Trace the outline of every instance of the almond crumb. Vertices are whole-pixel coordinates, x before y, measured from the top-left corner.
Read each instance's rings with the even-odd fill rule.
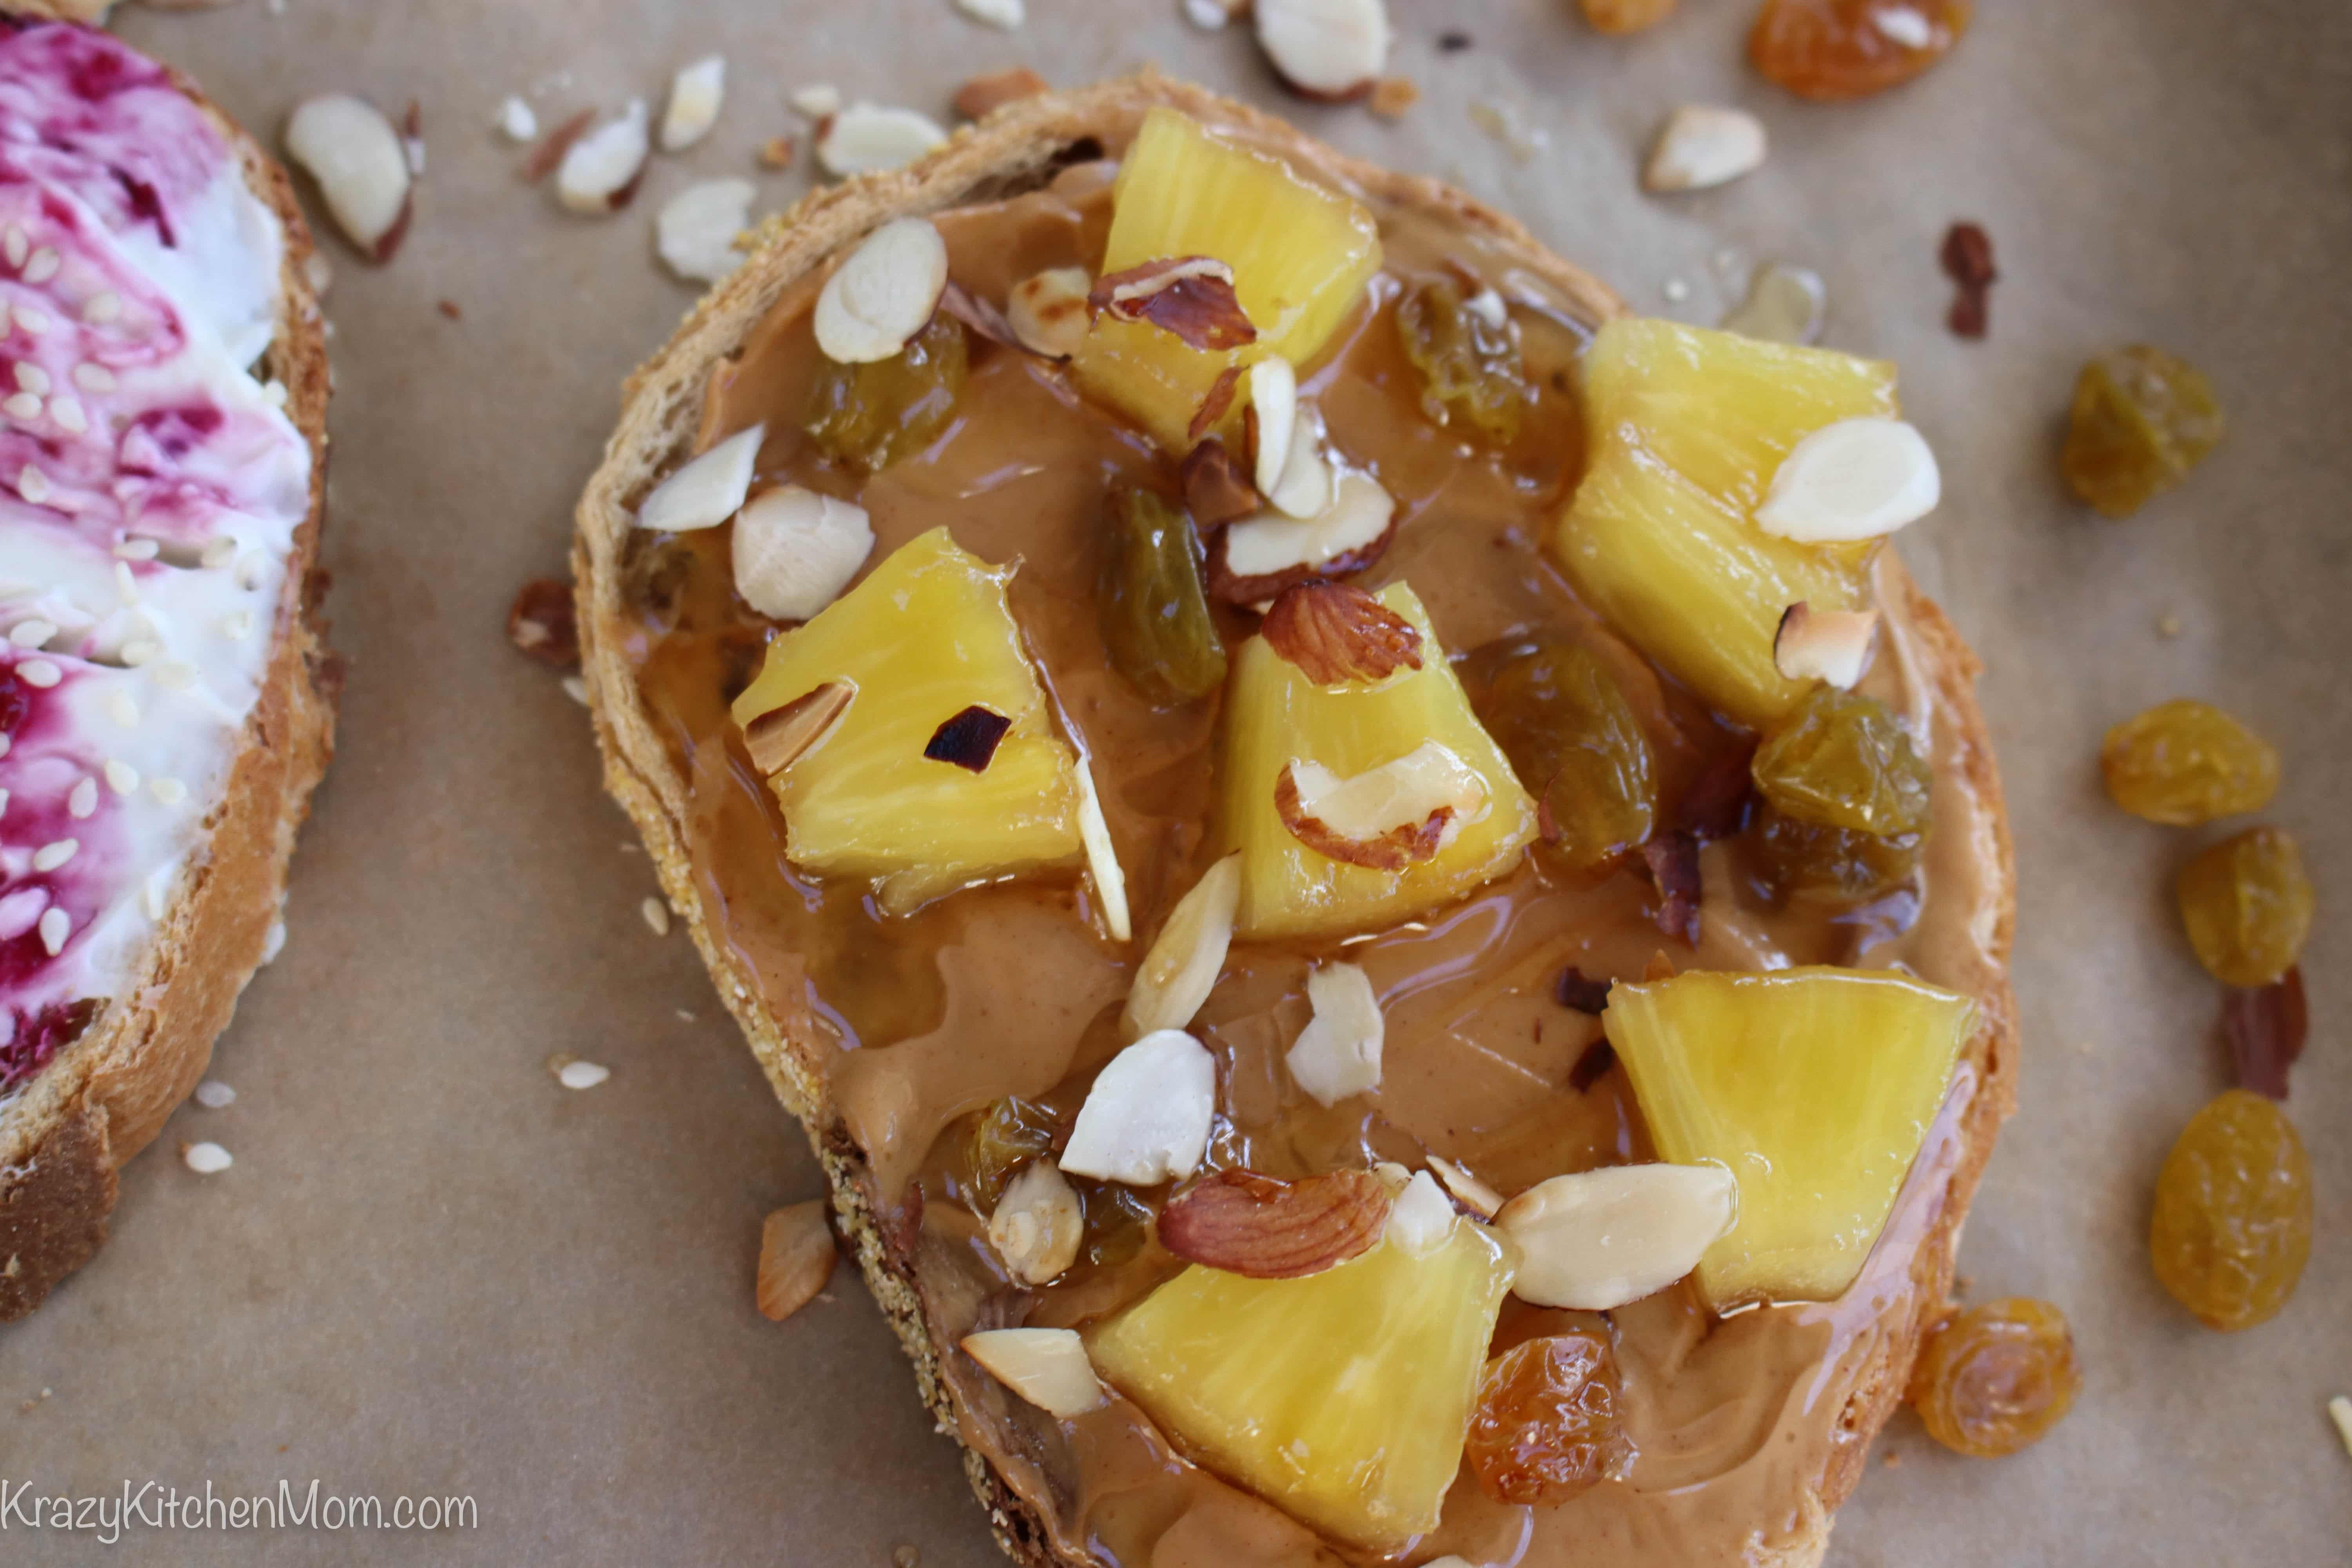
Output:
[[[797,139],[792,136],[780,135],[770,138],[762,143],[758,153],[758,161],[762,167],[772,170],[782,170],[790,167],[795,160],[797,149]]]
[[[976,121],[1006,104],[1049,91],[1049,84],[1037,72],[1026,67],[1015,67],[971,78],[958,90],[951,103],[958,114]]]
[[[1370,96],[1369,106],[1375,114],[1384,119],[1394,120],[1402,117],[1421,98],[1420,89],[1412,79],[1401,76],[1383,78],[1375,85]]]

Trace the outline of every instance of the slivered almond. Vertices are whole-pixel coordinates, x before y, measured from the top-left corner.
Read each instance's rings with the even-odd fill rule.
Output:
[[[821,1199],[782,1207],[768,1215],[762,1227],[755,1291],[757,1309],[772,1321],[782,1321],[807,1304],[828,1282],[838,1257],[827,1218],[828,1205]]]
[[[807,621],[819,613],[849,584],[871,552],[876,539],[863,507],[793,484],[764,490],[746,503],[736,516],[730,546],[737,591],[757,612],[779,620]]]
[[[1310,407],[1299,406],[1293,419],[1286,454],[1265,492],[1273,510],[1294,520],[1314,521],[1330,510],[1336,498],[1339,475],[1324,446],[1324,428],[1319,414]],[[1263,480],[1266,476],[1265,441],[1260,440],[1256,460],[1257,471]]]
[[[950,279],[943,290],[940,303],[940,310],[989,341],[1019,349],[1025,349],[1003,314],[990,301],[971,292]]]
[[[765,431],[762,424],[727,437],[685,464],[648,493],[638,508],[635,521],[638,527],[659,531],[686,531],[717,526],[733,517],[745,502]]]
[[[1171,1199],[1157,1219],[1158,1238],[1169,1251],[1190,1261],[1254,1279],[1294,1279],[1318,1273],[1367,1251],[1381,1238],[1392,1203],[1388,1188],[1370,1171],[1344,1171],[1285,1183],[1244,1169],[1219,1172]]]
[[[1015,67],[971,78],[959,89],[952,101],[956,112],[976,121],[1006,104],[1049,91],[1049,83],[1035,71],[1025,67]]]
[[[1085,1227],[1077,1194],[1053,1163],[1040,1159],[1025,1164],[1008,1184],[987,1223],[990,1243],[1015,1279],[1024,1284],[1042,1285],[1059,1276],[1074,1263]]]
[[[1795,680],[1818,679],[1842,689],[1852,689],[1864,674],[1879,616],[1877,610],[1814,612],[1801,600],[1786,610],[1776,634],[1773,650],[1776,668],[1783,677]]]
[[[632,100],[622,114],[583,133],[570,144],[556,170],[557,191],[563,206],[576,213],[596,216],[625,207],[638,187],[650,147],[648,111],[643,100]]]
[[[1409,621],[1361,589],[1338,583],[1310,581],[1284,590],[1275,600],[1260,628],[1269,648],[1319,687],[1350,682],[1377,683],[1403,668],[1420,669],[1423,663],[1421,634]]]
[[[1045,269],[1017,283],[1008,296],[1004,314],[1020,344],[1043,356],[1063,361],[1072,356],[1085,338],[1090,318],[1087,299],[1093,281],[1085,268],[1069,267]]]
[[[1395,507],[1386,489],[1368,475],[1348,471],[1339,477],[1330,506],[1312,520],[1297,520],[1270,510],[1231,524],[1219,536],[1211,555],[1209,592],[1222,603],[1255,605],[1298,583],[1362,571],[1379,560],[1395,535]]]
[[[1235,295],[1230,265],[1212,258],[1193,256],[1153,260],[1097,279],[1088,296],[1089,311],[1124,321],[1150,322],[1195,349],[1225,351],[1255,342],[1257,333]]]
[[[1453,1235],[1459,1219],[1455,1206],[1426,1172],[1414,1173],[1395,1199],[1386,1227],[1386,1239],[1413,1258],[1425,1257],[1443,1247]]]
[[[1286,86],[1304,96],[1328,101],[1344,101],[1369,93],[1385,65],[1393,35],[1383,0],[1255,0],[1253,7],[1258,41]]]
[[[1496,1189],[1460,1166],[1440,1157],[1431,1156],[1428,1162],[1430,1168],[1454,1199],[1483,1219],[1493,1220],[1504,1205],[1505,1200]]]
[[[1518,1245],[1522,1259],[1512,1290],[1538,1305],[1605,1311],[1652,1294],[1690,1273],[1708,1247],[1729,1228],[1735,1216],[1736,1182],[1724,1166],[1655,1163],[1606,1168],[1553,1177],[1508,1201],[1495,1224]]]
[[[949,281],[946,245],[935,226],[926,217],[904,217],[886,224],[867,235],[824,283],[812,317],[818,345],[828,358],[839,363],[874,363],[894,357],[931,320]]]
[[[1433,857],[1465,826],[1483,817],[1489,803],[1484,781],[1452,752],[1433,741],[1406,755],[1344,780],[1320,763],[1298,759],[1286,765],[1276,784],[1276,806],[1286,828],[1311,849],[1341,862],[1392,871]]]
[[[1097,1407],[1104,1402],[1101,1386],[1076,1331],[1063,1328],[1013,1328],[983,1331],[962,1338],[960,1349],[1022,1399],[1059,1418],[1070,1418]]]
[[[1181,467],[1180,477],[1186,506],[1197,528],[1208,531],[1257,512],[1262,499],[1222,440],[1213,437],[1198,442]]]
[[[1368,974],[1357,964],[1332,962],[1311,971],[1306,985],[1313,1016],[1286,1055],[1286,1065],[1294,1081],[1326,1107],[1378,1088],[1381,1079],[1384,1019]]]
[[[1196,443],[1223,418],[1231,407],[1243,374],[1240,366],[1228,366],[1214,381],[1190,421],[1187,433],[1189,440]]]
[[[1114,941],[1124,942],[1132,938],[1132,926],[1125,878],[1094,781],[1091,759],[1081,755],[1077,769],[1079,826],[1082,845],[1107,931]]]
[[[1175,905],[1138,969],[1122,1016],[1122,1037],[1133,1040],[1160,1030],[1186,1028],[1214,987],[1231,943],[1241,887],[1241,855],[1235,851],[1213,865]]]
[[[775,776],[820,744],[832,731],[856,696],[856,683],[845,679],[826,682],[789,703],[757,717],[744,727],[746,747],[754,763],[765,776]]]
[[[1083,1103],[1058,1163],[1064,1172],[1145,1187],[1192,1174],[1203,1158],[1215,1109],[1215,1064],[1208,1051],[1188,1035],[1171,1028],[1148,1034],[1126,1047],[1101,1069]]]

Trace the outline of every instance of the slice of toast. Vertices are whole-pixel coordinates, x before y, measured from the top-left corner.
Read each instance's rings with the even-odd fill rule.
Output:
[[[1394,174],[1332,153],[1273,118],[1149,72],[1089,89],[1028,100],[1001,110],[915,166],[821,190],[768,226],[753,256],[691,313],[669,344],[630,380],[621,422],[578,508],[574,559],[585,669],[608,789],[633,816],[658,866],[667,899],[687,919],[718,986],[784,1103],[803,1122],[832,1184],[836,1212],[872,1289],[914,1361],[919,1390],[942,1428],[966,1444],[965,1467],[1002,1544],[1017,1561],[1038,1565],[1099,1562],[1056,1512],[1063,1502],[1036,1456],[1064,1439],[1050,1430],[1024,1453],[1002,1417],[1003,1393],[955,1350],[954,1338],[972,1326],[967,1302],[958,1322],[925,1288],[916,1262],[923,1219],[886,1192],[827,1079],[838,1051],[806,1012],[766,1005],[761,979],[725,929],[724,885],[696,867],[693,790],[635,681],[624,578],[635,508],[656,482],[707,443],[703,402],[714,377],[737,360],[771,309],[882,223],[1038,189],[1070,162],[1118,153],[1150,108],[1162,104],[1234,132],[1396,212],[1476,237],[1538,279],[1588,327],[1623,312],[1606,288],[1546,251],[1518,224],[1432,180]],[[1970,934],[1955,972],[1935,978],[1976,998],[1982,1020],[1929,1156],[1922,1155],[1872,1273],[1876,1292],[1845,1326],[1843,1399],[1822,1413],[1812,1451],[1793,1457],[1791,1491],[1739,1525],[1733,1560],[1790,1565],[1819,1561],[1833,1510],[1859,1481],[1867,1444],[1899,1400],[1924,1328],[1943,1307],[1961,1218],[2013,1096],[2017,1039],[2005,968],[2014,900],[2010,842],[1989,742],[1971,692],[1978,664],[1948,623],[1888,555],[1878,572],[1878,596],[1903,631],[1920,716],[1936,728],[1938,775],[1963,788],[1973,816],[1938,826],[1960,842],[1970,873],[1967,907],[1946,911]],[[1302,1560],[1295,1535],[1285,1553],[1244,1551],[1238,1532],[1212,1538],[1232,1563]],[[1667,1547],[1608,1560],[1685,1561]]]
[[[0,919],[11,1042],[0,1093],[0,1321],[26,1314],[104,1242],[121,1166],[147,1145],[199,1080],[246,982],[275,949],[293,838],[329,759],[339,670],[318,617],[330,367],[310,266],[313,245],[285,172],[191,82],[100,32],[41,22],[0,32],[11,181],[0,196],[0,287],[16,311],[50,294],[47,331],[28,342],[20,315],[0,352],[45,371],[52,402],[31,418],[12,408],[0,446],[27,428],[59,451],[46,484],[8,463],[11,492],[0,496],[0,552],[15,557],[0,610],[13,626],[47,614],[55,636],[19,634],[5,649],[7,688],[28,703],[0,763],[0,845],[19,920]],[[83,131],[70,152],[42,133],[41,105],[71,75]],[[33,230],[14,193],[51,213],[58,244]],[[47,929],[20,918],[35,896],[60,913]],[[47,884],[41,871],[68,837],[78,847]],[[79,417],[55,402],[70,386],[87,405]]]

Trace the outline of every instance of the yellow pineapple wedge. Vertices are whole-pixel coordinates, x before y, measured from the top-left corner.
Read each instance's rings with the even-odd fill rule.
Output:
[[[1613,986],[1603,1019],[1608,1037],[1626,1068],[1660,1158],[1675,1163],[1721,1163],[1734,1173],[1738,1189],[1737,1222],[1704,1256],[1696,1274],[1703,1295],[1718,1309],[1750,1300],[1831,1300],[1853,1281],[1942,1103],[1956,1058],[1976,1026],[1976,1007],[1969,999],[1895,973],[1808,967],[1759,973],[1691,973],[1654,983]]]
[[[1260,1280],[1195,1265],[1087,1335],[1094,1365],[1197,1459],[1330,1535],[1373,1552],[1393,1552],[1434,1527],[1461,1459],[1467,1420],[1512,1268],[1486,1227],[1463,1220],[1443,1245],[1417,1258],[1391,1239],[1352,1260],[1307,1278]]]
[[[844,597],[771,644],[761,673],[732,705],[741,726],[832,681],[850,681],[856,692],[833,731],[771,781],[785,816],[788,858],[822,876],[876,878],[885,908],[898,912],[966,885],[1074,860],[1080,853],[1078,763],[1072,748],[1055,736],[1045,695],[1024,652],[1004,594],[1013,568],[992,568],[961,550],[940,527],[899,547]],[[929,759],[924,752],[942,723],[975,705],[1012,721],[983,772]]]
[[[1555,537],[1555,549],[1580,593],[1653,658],[1724,712],[1754,726],[1781,716],[1802,696],[1807,685],[1779,675],[1771,647],[1783,612],[1801,598],[1817,610],[1853,608],[1864,599],[1867,569],[1877,543],[1805,544],[1766,534],[1751,519],[1781,460],[1805,435],[1840,419],[1896,413],[1893,367],[1826,350],[1769,342],[1661,321],[1635,319],[1609,322],[1595,337],[1583,360],[1591,466]]]
[[[1250,149],[1167,107],[1151,109],[1120,165],[1102,272],[1108,274],[1157,259],[1205,255],[1232,267],[1237,298],[1258,332],[1255,343],[1223,353],[1193,349],[1154,325],[1097,318],[1075,357],[1076,369],[1087,387],[1137,420],[1171,453],[1189,449],[1188,426],[1211,387],[1226,368],[1276,354],[1302,366],[1328,342],[1381,262],[1374,218],[1359,202],[1302,178],[1279,158]]]
[[[1515,868],[1537,831],[1537,809],[1500,750],[1478,722],[1418,599],[1408,586],[1395,583],[1376,595],[1381,604],[1411,622],[1423,637],[1423,667],[1372,686],[1319,687],[1257,637],[1242,645],[1228,689],[1219,834],[1225,849],[1242,852],[1243,887],[1235,934],[1243,939],[1329,934],[1375,929],[1452,900]],[[1317,762],[1345,779],[1405,756],[1431,741],[1445,748],[1475,773],[1486,787],[1486,811],[1431,858],[1395,871],[1343,863],[1309,847],[1286,827],[1276,805],[1276,781],[1293,760]]]

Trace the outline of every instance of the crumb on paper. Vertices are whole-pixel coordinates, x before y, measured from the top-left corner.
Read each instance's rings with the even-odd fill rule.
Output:
[[[1892,1469],[1899,1468],[1902,1462],[1902,1457],[1899,1451],[1890,1447],[1883,1453],[1881,1463],[1884,1468]]]
[[[612,1072],[606,1068],[594,1062],[574,1059],[564,1062],[557,1070],[556,1076],[562,1086],[567,1089],[584,1090],[597,1087],[609,1080]]]
[[[1375,115],[1391,120],[1402,118],[1420,99],[1421,93],[1417,85],[1410,77],[1393,76],[1381,79],[1370,94],[1369,106]]]
[[[2348,1455],[2352,1455],[2352,1396],[2339,1394],[2329,1399],[2327,1412],[2336,1429]],[[43,1396],[47,1397],[47,1390],[43,1390]]]
[[[657,897],[648,896],[641,903],[640,911],[645,922],[657,937],[667,937],[671,928],[670,911],[665,902]]]
[[[462,308],[457,301],[447,299],[442,299],[437,301],[436,308],[440,314],[451,321],[461,321],[463,317]]]
[[[222,1145],[209,1141],[183,1145],[182,1157],[188,1169],[202,1176],[226,1172],[233,1164],[233,1157]]]
[[[912,1544],[901,1544],[894,1549],[892,1555],[894,1568],[918,1568],[920,1554],[919,1549]]]
[[[236,1100],[236,1091],[229,1085],[219,1080],[208,1079],[197,1085],[194,1097],[199,1105],[206,1109],[215,1110],[225,1109]]]
[[[691,1009],[680,1008],[676,1010],[677,1016],[681,1021],[690,1024],[698,1022],[698,1016]]]
[[[2159,637],[2168,639],[2179,637],[2183,629],[2182,621],[2177,614],[2167,612],[2159,616],[2156,623],[2156,629]]]
[[[1516,163],[1527,163],[1549,145],[1549,133],[1540,128],[1525,125],[1519,112],[1508,105],[1492,100],[1480,100],[1469,104],[1467,112],[1475,126],[1503,145]]]
[[[770,138],[761,145],[757,156],[760,166],[772,170],[782,170],[790,167],[794,162],[797,149],[797,138],[779,134]]]
[[[497,129],[510,141],[517,143],[527,143],[535,139],[539,131],[538,117],[530,105],[520,95],[509,95],[501,105],[496,122]]]

